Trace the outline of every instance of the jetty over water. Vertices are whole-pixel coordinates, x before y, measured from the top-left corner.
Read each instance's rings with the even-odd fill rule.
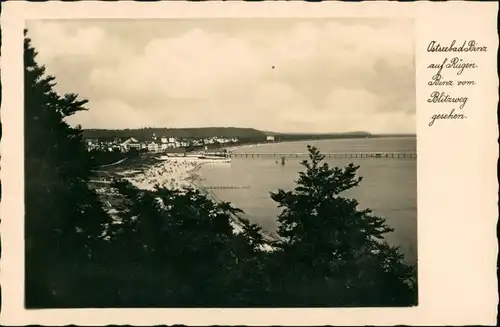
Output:
[[[417,158],[417,152],[341,152],[337,153],[321,153],[327,158],[368,158],[391,159],[400,159]],[[232,158],[274,158],[278,159],[283,157],[288,159],[295,158],[307,158],[309,155],[309,153],[231,153],[228,155]]]
[[[203,188],[207,190],[214,190],[231,189],[250,189],[250,186],[247,185],[243,186],[233,186],[227,185],[229,186],[204,186]]]

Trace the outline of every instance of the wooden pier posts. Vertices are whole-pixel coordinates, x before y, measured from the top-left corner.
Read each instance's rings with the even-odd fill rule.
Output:
[[[325,157],[330,158],[369,158],[392,159],[398,159],[417,158],[417,152],[347,152],[345,153],[324,153]],[[271,158],[276,159],[277,157],[294,158],[304,158],[308,157],[308,153],[231,153],[229,157],[234,158]]]

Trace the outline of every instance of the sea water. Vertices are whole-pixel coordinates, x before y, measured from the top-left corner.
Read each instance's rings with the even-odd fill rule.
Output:
[[[402,251],[409,262],[415,263],[417,259],[417,158],[360,158],[344,159],[324,158],[330,165],[342,167],[351,162],[360,166],[358,173],[363,179],[359,186],[345,192],[344,196],[356,198],[360,204],[360,208],[370,208],[375,215],[385,217],[389,226],[395,229],[394,233],[387,234],[387,238],[390,243],[400,246]],[[231,164],[205,164],[200,171],[203,185],[213,187],[213,191],[219,199],[230,202],[245,212],[244,216],[252,222],[259,224],[265,231],[271,234],[275,232],[278,226],[277,217],[281,210],[268,194],[279,189],[292,190],[298,177],[298,172],[305,170],[299,163],[305,158],[287,159],[284,166],[280,164],[280,158],[271,157],[259,158],[233,158]],[[393,138],[363,138],[274,143],[236,149],[233,153],[306,153],[308,144],[316,146],[322,153],[349,152],[416,152],[416,137],[395,137]],[[235,189],[218,189],[225,186],[238,187]]]

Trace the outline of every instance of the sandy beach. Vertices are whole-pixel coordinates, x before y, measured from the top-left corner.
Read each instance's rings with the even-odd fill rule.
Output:
[[[131,174],[124,173],[124,179],[130,181],[135,186],[140,189],[152,190],[157,185],[173,189],[182,189],[190,186],[194,186],[189,180],[192,173],[198,169],[203,163],[199,160],[190,160],[179,158],[173,158],[164,160],[142,171]]]
[[[221,200],[210,190],[203,187],[202,178],[197,172],[203,164],[209,163],[211,161],[191,158],[174,157],[163,160],[141,171],[136,170],[124,172],[122,175],[124,179],[129,181],[135,186],[140,189],[151,190],[157,185],[171,189],[176,189],[180,190],[189,187],[196,189],[204,193],[215,201],[220,202]],[[232,224],[235,233],[239,233],[243,231],[242,224],[238,216],[234,214]],[[268,251],[272,251],[272,247],[265,245],[262,250]],[[268,235],[263,235],[267,240],[272,240]]]

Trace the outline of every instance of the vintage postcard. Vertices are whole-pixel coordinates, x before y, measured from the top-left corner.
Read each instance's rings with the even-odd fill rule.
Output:
[[[2,97],[1,182],[1,255],[2,324],[260,325],[487,325],[496,323],[497,294],[496,263],[498,250],[495,229],[498,218],[496,164],[498,158],[497,93],[497,3],[291,2],[154,2],[45,2],[10,2],[3,4],[1,64]]]

